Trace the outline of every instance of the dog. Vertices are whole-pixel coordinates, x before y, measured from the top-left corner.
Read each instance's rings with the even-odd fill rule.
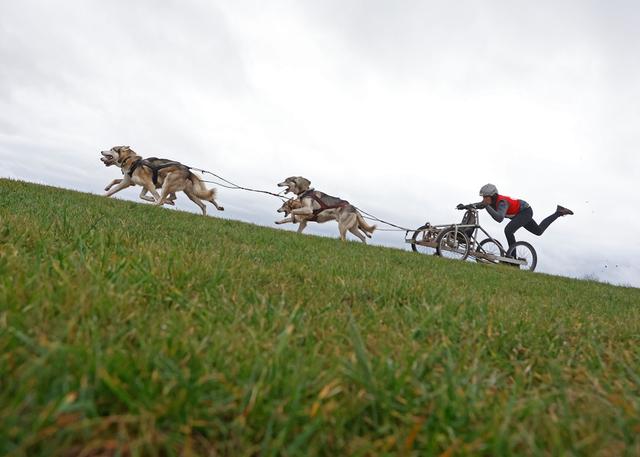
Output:
[[[295,193],[299,198],[286,201],[277,211],[285,214],[286,218],[275,223],[282,224],[290,222],[299,224],[298,234],[304,230],[308,222],[315,222],[322,223],[332,220],[337,220],[341,240],[346,240],[346,231],[350,232],[359,238],[362,242],[366,243],[365,235],[370,238],[377,227],[368,225],[358,210],[348,202],[328,195],[310,188],[311,181],[303,177],[288,177],[277,186],[287,187],[287,192]]]
[[[146,161],[150,163],[152,167],[162,167],[169,163],[174,162],[166,159],[147,158]],[[148,201],[153,202],[157,201],[152,197],[147,196],[148,190],[144,187],[139,198]],[[115,179],[103,189],[107,192],[114,186],[123,182],[123,179]],[[175,193],[170,193],[165,203],[172,205],[175,205],[176,195]],[[108,160],[103,156],[102,160],[106,167],[115,165],[115,160]],[[156,189],[161,189],[163,180],[160,176],[156,184]],[[134,186],[133,182],[130,182],[129,186]],[[121,169],[122,174],[125,175],[125,171]]]
[[[133,151],[129,146],[115,146],[109,150],[101,152],[102,156],[101,160],[105,166],[115,165],[121,169],[124,175],[123,179],[113,181],[105,188],[106,192],[105,196],[110,197],[121,190],[134,185],[139,185],[143,187],[139,198],[149,201],[153,201],[155,205],[172,204],[177,192],[182,191],[195,203],[199,206],[203,214],[206,215],[206,207],[202,200],[209,201],[221,212],[225,209],[215,201],[216,189],[207,189],[201,178],[195,174],[186,166],[178,162],[156,158],[144,159]],[[153,199],[147,196],[147,191],[153,195]],[[156,192],[157,188],[161,189],[160,193]]]
[[[297,233],[302,233],[306,227],[308,222],[324,223],[335,219],[339,225],[340,238],[346,241],[346,232],[349,231],[355,235],[364,243],[366,243],[365,236],[371,238],[371,234],[375,231],[376,226],[369,226],[356,208],[350,205],[334,209],[328,209],[321,211],[317,214],[310,216],[306,216],[291,214],[294,210],[302,208],[304,206],[302,201],[298,199],[291,199],[284,202],[282,206],[276,211],[279,213],[285,213],[285,219],[275,222],[276,224],[295,223],[299,223]]]

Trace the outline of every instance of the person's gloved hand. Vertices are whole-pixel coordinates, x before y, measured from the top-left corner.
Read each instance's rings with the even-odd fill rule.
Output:
[[[461,203],[457,205],[456,208],[456,209],[460,210],[465,209],[465,205]]]

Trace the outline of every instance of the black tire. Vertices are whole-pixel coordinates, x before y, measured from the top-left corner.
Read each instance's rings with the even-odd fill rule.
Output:
[[[417,244],[418,238],[426,228],[427,230],[431,225],[424,225],[415,230],[412,237],[411,249],[415,252],[427,255],[431,255],[435,253],[435,249],[430,247]]]
[[[535,250],[532,245],[527,242],[522,241],[518,241],[508,249],[506,256],[511,257],[518,259],[522,259],[528,262],[524,265],[520,265],[519,268],[523,270],[534,271],[537,265],[537,254]]]
[[[492,254],[501,257],[505,256],[505,251],[500,242],[494,239],[487,238],[478,243],[478,251],[482,253]],[[497,264],[501,262],[498,260],[493,261],[491,260],[480,258],[476,258],[476,261],[480,263],[491,264]]]
[[[470,248],[469,244],[469,240],[466,234],[461,230],[454,227],[443,230],[436,239],[437,247],[437,254],[442,257],[459,260],[464,260],[468,257]]]

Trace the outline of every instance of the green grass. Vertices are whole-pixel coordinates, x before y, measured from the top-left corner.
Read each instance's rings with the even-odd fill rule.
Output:
[[[445,455],[640,455],[640,290],[423,256],[409,252],[287,232],[10,180],[0,180],[0,455],[286,455]]]

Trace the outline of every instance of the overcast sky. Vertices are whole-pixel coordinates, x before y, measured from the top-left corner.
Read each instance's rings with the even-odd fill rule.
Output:
[[[317,189],[345,198],[361,208],[403,226],[459,221],[456,203],[478,201],[478,189],[487,182],[495,183],[503,194],[529,201],[539,222],[561,204],[574,210],[576,216],[561,218],[540,238],[519,230],[516,237],[534,243],[539,255],[539,271],[574,277],[594,277],[614,283],[640,286],[640,199],[636,190],[640,174],[640,3],[631,0],[519,1],[336,0],[210,1],[23,0],[0,2],[0,175],[96,193],[120,173],[99,163],[99,150],[126,144],[142,155],[166,157],[215,172],[242,185],[269,190],[286,175],[306,175]],[[219,189],[219,202],[227,208],[223,216],[273,227],[279,201],[269,196]],[[375,233],[373,242],[404,248],[403,233]],[[307,233],[337,236],[336,224],[310,225]],[[482,213],[483,223],[503,241],[503,227]],[[119,193],[118,198],[137,199],[137,189]],[[198,209],[183,196],[180,208],[191,211]]]

